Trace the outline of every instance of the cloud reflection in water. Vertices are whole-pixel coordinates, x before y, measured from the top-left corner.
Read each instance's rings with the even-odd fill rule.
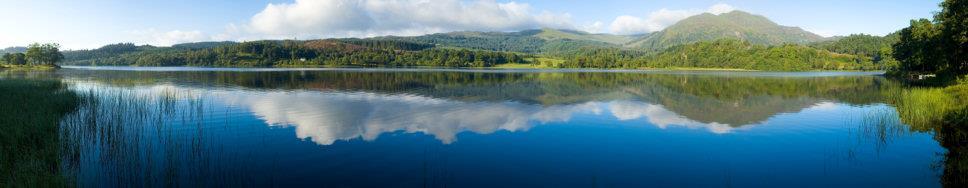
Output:
[[[232,93],[222,97],[228,101],[248,108],[256,115],[272,126],[294,126],[298,138],[311,140],[319,145],[330,145],[339,140],[348,140],[358,138],[369,141],[377,139],[381,134],[402,131],[408,133],[419,133],[431,135],[445,144],[456,142],[456,134],[467,131],[479,134],[488,134],[503,130],[512,132],[528,130],[536,125],[554,122],[566,122],[571,120],[573,115],[583,113],[601,115],[607,112],[620,121],[629,121],[643,119],[662,129],[672,126],[681,126],[693,129],[707,129],[714,133],[729,133],[733,128],[726,124],[697,122],[681,116],[658,105],[635,101],[589,102],[575,104],[544,106],[507,101],[499,102],[468,102],[411,95],[401,95],[358,92],[265,92],[239,95]]]

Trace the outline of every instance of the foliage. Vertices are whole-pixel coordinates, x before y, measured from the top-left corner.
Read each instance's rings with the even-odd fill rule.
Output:
[[[897,67],[897,62],[893,57],[893,52],[892,45],[896,44],[899,40],[899,36],[897,33],[893,33],[883,37],[861,34],[854,34],[834,40],[815,43],[809,46],[837,53],[850,54],[866,57],[871,59],[873,63],[881,65],[885,68]]]
[[[909,72],[918,73],[933,73],[940,74],[944,77],[955,77],[968,74],[968,1],[962,0],[945,0],[941,5],[942,11],[936,14],[934,20],[922,19],[912,20],[909,27],[901,30],[899,42],[893,46],[894,50],[894,58],[900,61],[900,70],[894,75],[902,75]]]
[[[942,25],[941,30],[941,39],[942,45],[945,50],[949,68],[956,72],[963,74],[968,73],[968,0],[946,0],[941,3],[942,11],[935,16],[935,20]]]
[[[69,56],[77,64],[100,65],[172,66],[242,67],[303,66],[431,66],[454,67],[487,67],[507,63],[524,63],[519,55],[508,52],[499,52],[459,49],[433,49],[431,44],[389,40],[343,39],[329,39],[309,41],[259,41],[228,44],[202,49],[184,49],[144,46],[140,47],[129,44],[120,44],[103,47],[95,50],[71,52]]]
[[[34,43],[29,46],[25,54],[27,58],[30,62],[34,64],[47,65],[53,65],[58,62],[64,59],[64,55],[59,51],[59,44],[54,43],[50,43],[42,44]]]
[[[130,44],[109,45],[95,50],[74,51],[66,53],[72,64],[95,65],[176,66],[237,67],[348,66],[375,66],[398,67],[428,66],[447,67],[490,67],[507,63],[524,64],[528,58],[536,55],[521,55],[517,53],[447,48],[442,48],[424,43],[383,39],[327,39],[307,41],[259,41],[228,44],[210,48],[190,50],[167,47],[137,46]],[[616,47],[609,47],[607,43],[580,40],[562,39],[547,43],[543,49],[558,52],[539,55],[545,59],[556,59],[556,61],[542,61],[535,64],[541,67],[562,68],[663,68],[686,67],[787,71],[822,70],[871,70],[881,68],[871,63],[871,59],[855,55],[837,54],[800,45],[765,46],[737,40],[726,39],[678,46],[659,52],[652,52]]]
[[[2,59],[5,64],[16,65],[23,65],[27,63],[26,56],[22,53],[10,53],[2,55]]]
[[[555,65],[559,68],[634,68],[643,67],[644,63],[646,60],[645,52],[641,51],[621,49],[619,48],[600,48],[584,47],[575,50],[570,54],[559,55],[565,62]]]
[[[873,70],[877,68],[866,59],[857,56],[832,53],[824,50],[820,50],[801,45],[795,45],[791,44],[778,46],[770,46],[756,45],[749,42],[727,39],[710,42],[702,42],[674,47],[667,50],[648,60],[643,66],[656,68],[677,67],[732,68],[736,69],[759,70],[793,71],[816,70]]]
[[[463,32],[443,33],[412,37],[385,37],[380,39],[394,40],[416,42],[479,50],[500,51],[531,53],[540,53],[540,49],[548,41],[534,36],[541,32],[541,30],[527,30],[525,31],[507,33],[501,32]]]
[[[434,34],[421,36],[409,37],[384,37],[380,39],[419,42],[433,44],[441,46],[472,49],[494,51],[502,51],[539,54],[554,55],[571,53],[578,48],[587,47],[617,47],[640,36],[630,35],[593,34],[584,32],[568,30],[544,29],[539,30],[528,30],[516,32],[458,32]]]
[[[894,50],[893,56],[901,62],[899,69],[907,71],[936,72],[944,69],[943,51],[938,44],[940,31],[938,29],[939,25],[932,22],[926,19],[911,20],[911,26],[900,31],[900,41],[893,46]]]

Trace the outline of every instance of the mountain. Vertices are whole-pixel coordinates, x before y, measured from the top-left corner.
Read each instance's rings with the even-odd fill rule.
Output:
[[[27,48],[25,47],[6,47],[8,48],[0,49],[0,54],[15,53],[22,53],[26,52]]]
[[[567,30],[548,29],[544,29],[538,33],[534,36],[550,41],[555,40],[582,40],[589,41],[602,42],[606,43],[619,45],[627,43],[645,35],[623,35],[601,34],[594,34],[581,31]]]
[[[779,25],[765,17],[740,11],[733,11],[718,15],[706,13],[687,18],[663,30],[631,42],[625,46],[629,47],[656,50],[661,50],[675,45],[688,44],[703,41],[713,41],[719,39],[737,39],[760,45],[777,45],[789,43],[800,44],[806,44],[825,40],[825,38],[797,27],[789,27]]]
[[[390,37],[376,37],[380,39],[399,40],[434,44],[443,47],[464,48],[481,50],[502,51],[529,53],[549,53],[556,54],[565,53],[583,47],[609,47],[620,48],[624,44],[646,35],[626,35],[594,34],[580,31],[553,29],[536,29],[513,32],[474,32],[470,31],[442,33],[418,36],[406,37],[388,36]]]
[[[883,38],[859,35],[837,38],[825,38],[798,28],[779,25],[762,16],[739,11],[716,15],[707,13],[687,18],[659,32],[637,35],[597,34],[572,30],[552,29],[537,29],[512,32],[485,32],[469,31],[442,33],[417,36],[386,36],[382,37],[305,40],[271,40],[240,42],[205,42],[178,44],[171,47],[140,46],[129,43],[115,44],[96,49],[68,51],[64,52],[66,64],[95,65],[182,66],[266,67],[333,66],[354,66],[367,67],[376,66],[397,67],[420,66],[465,67],[517,66],[528,63],[535,67],[562,68],[703,68],[790,71],[823,70],[866,70],[883,69],[892,63],[881,63],[883,54],[891,54],[884,50],[892,42]]]

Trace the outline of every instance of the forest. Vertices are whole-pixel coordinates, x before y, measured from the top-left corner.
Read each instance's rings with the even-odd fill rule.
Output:
[[[530,53],[511,51],[497,51],[438,46],[430,43],[389,39],[324,39],[307,41],[266,41],[180,44],[170,47],[139,46],[131,43],[114,44],[91,50],[65,51],[65,62],[74,65],[122,66],[193,66],[216,67],[313,67],[326,66],[331,67],[344,66],[367,67],[413,67],[422,66],[445,67],[490,67],[503,64],[540,64],[544,67],[559,68],[663,68],[686,67],[789,71],[822,70],[883,70],[889,65],[873,60],[879,57],[861,53],[853,53],[849,50],[839,53],[804,45],[790,44],[774,46],[760,45],[733,39],[725,39],[676,46],[657,52],[599,45],[581,45],[589,41],[560,40],[541,48],[547,53]],[[537,57],[561,60],[553,63],[532,61]]]
[[[129,43],[115,44],[92,50],[71,51],[66,53],[66,59],[70,64],[87,65],[100,65],[171,66],[236,67],[325,66],[360,66],[364,67],[379,66],[401,67],[422,66],[457,67],[489,67],[497,64],[516,63],[524,63],[523,57],[515,53],[477,50],[433,48],[432,44],[411,42],[386,40],[344,39],[327,39],[308,41],[261,41],[214,44],[207,47],[195,47],[177,46],[169,47],[139,46]]]

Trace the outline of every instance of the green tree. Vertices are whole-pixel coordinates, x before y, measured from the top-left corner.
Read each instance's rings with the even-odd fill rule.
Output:
[[[900,31],[900,41],[893,46],[893,57],[899,61],[901,72],[913,71],[938,73],[950,76],[956,76],[968,73],[968,0],[946,0],[941,3],[942,11],[936,14],[933,21],[927,19],[911,20],[911,26]]]
[[[8,53],[3,55],[3,59],[5,63],[13,65],[21,65],[26,64],[26,58],[24,54],[22,53]]]
[[[34,43],[29,46],[27,50],[26,55],[27,59],[36,64],[49,65],[53,65],[58,62],[64,59],[64,55],[59,51],[59,44],[54,43],[50,43],[42,44]]]
[[[954,71],[963,74],[968,73],[968,0],[946,0],[941,3],[942,11],[935,16],[935,21],[941,24],[941,38],[942,46],[945,50],[948,66]]]
[[[938,29],[939,25],[932,22],[926,19],[920,19],[916,20],[912,20],[909,27],[901,30],[899,34],[900,41],[893,46],[894,48],[893,54],[894,58],[901,62],[901,69],[907,71],[918,71],[935,72],[943,69],[942,65],[941,50],[939,43],[940,30]]]

